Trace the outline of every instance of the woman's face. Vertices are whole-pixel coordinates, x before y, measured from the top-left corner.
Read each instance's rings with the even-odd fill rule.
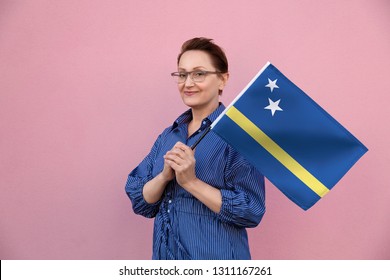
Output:
[[[184,83],[178,84],[178,88],[184,103],[188,106],[195,109],[206,109],[218,106],[219,98],[219,90],[223,90],[228,74],[217,75],[219,74],[207,74],[204,81],[200,82],[193,82],[189,74]],[[212,64],[210,56],[206,52],[198,50],[190,50],[182,54],[178,66],[178,72],[190,72],[195,70],[212,71],[218,71]]]

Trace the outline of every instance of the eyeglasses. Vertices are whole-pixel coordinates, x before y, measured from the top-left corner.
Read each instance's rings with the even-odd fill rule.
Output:
[[[190,76],[191,80],[194,82],[203,82],[208,74],[221,74],[221,72],[216,71],[212,71],[194,70],[196,71],[184,72],[175,72],[171,73],[171,75],[174,79],[175,82],[179,84],[184,83],[187,79],[188,76]]]

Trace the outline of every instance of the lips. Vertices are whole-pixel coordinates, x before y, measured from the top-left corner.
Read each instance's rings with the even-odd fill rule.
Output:
[[[196,91],[184,91],[184,95],[188,96],[192,96],[196,94],[198,92]]]

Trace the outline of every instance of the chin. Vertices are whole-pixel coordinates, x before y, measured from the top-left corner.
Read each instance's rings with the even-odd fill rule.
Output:
[[[183,98],[182,99],[184,104],[190,107],[196,107],[202,104],[197,100],[194,98],[185,97]]]

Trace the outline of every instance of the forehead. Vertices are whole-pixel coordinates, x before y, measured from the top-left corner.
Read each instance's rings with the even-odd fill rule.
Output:
[[[214,68],[209,54],[207,52],[199,50],[191,50],[183,53],[180,59],[178,66],[179,69],[192,70],[197,68],[201,68],[212,69]]]

